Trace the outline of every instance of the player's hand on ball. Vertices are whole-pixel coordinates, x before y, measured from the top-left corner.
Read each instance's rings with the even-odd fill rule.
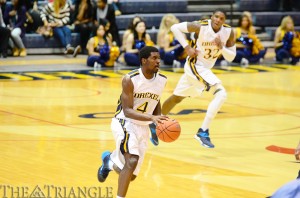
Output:
[[[161,123],[163,123],[163,121],[169,119],[168,116],[162,115],[154,115],[152,118],[153,123],[155,123],[157,125]]]

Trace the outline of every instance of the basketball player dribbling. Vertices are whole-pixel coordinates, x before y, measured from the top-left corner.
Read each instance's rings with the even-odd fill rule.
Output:
[[[119,173],[117,198],[125,197],[129,186],[130,182],[135,179],[140,170],[144,157],[146,151],[149,138],[149,124],[152,123],[158,124],[169,118],[161,115],[161,109],[160,98],[167,81],[167,77],[159,73],[160,57],[158,49],[154,47],[146,46],[140,50],[139,55],[141,66],[141,68],[132,71],[125,76],[122,81],[122,93],[119,100],[117,110],[115,116],[112,120],[111,125],[112,130],[116,144],[116,148],[112,153],[108,152],[103,152],[102,157],[103,164],[98,171],[98,179],[101,183],[105,181],[110,171],[114,170]]]
[[[205,118],[195,137],[202,145],[208,148],[214,148],[214,145],[211,141],[209,135],[209,127],[212,120],[220,109],[226,99],[227,95],[225,88],[222,86],[221,82],[211,70],[220,54],[222,54],[225,59],[230,62],[235,58],[236,50],[234,34],[232,28],[224,23],[226,18],[225,12],[221,10],[215,10],[210,20],[205,20],[200,22],[183,22],[172,26],[171,30],[176,38],[186,50],[188,55],[187,60],[184,66],[184,73],[178,83],[172,95],[163,103],[162,110],[163,115],[167,115],[172,110],[174,106],[181,102],[184,98],[200,96],[204,90],[213,94],[214,98],[210,103],[207,110]],[[196,42],[190,46],[187,42],[184,36],[184,33],[191,33],[195,32]],[[155,136],[154,130],[151,130],[151,141],[158,144],[158,140]]]

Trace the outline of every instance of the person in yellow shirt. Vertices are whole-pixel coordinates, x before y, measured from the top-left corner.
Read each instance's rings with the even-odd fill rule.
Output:
[[[282,19],[281,24],[277,29],[275,35],[274,41],[275,45],[276,59],[277,61],[286,63],[290,62],[292,65],[297,64],[298,61],[299,63],[299,54],[292,54],[291,51],[292,48],[295,47],[299,49],[299,45],[297,45],[297,44],[293,46],[293,41],[295,41],[300,38],[299,37],[297,33],[295,32],[294,27],[294,23],[292,17],[288,16],[287,16]]]
[[[141,49],[145,46],[154,46],[154,44],[151,39],[150,35],[146,32],[146,25],[144,21],[140,21],[136,23],[134,27],[134,32],[129,35],[128,36],[125,48],[125,52],[126,50],[124,57],[125,61],[128,66],[140,66],[140,62],[138,54],[140,49]]]
[[[243,14],[240,18],[238,22],[238,26],[234,31],[236,40],[237,52],[236,56],[233,62],[241,63],[242,66],[246,66],[250,63],[253,63],[262,62],[266,53],[266,50],[262,45],[259,39],[257,38],[255,28],[253,27],[251,18],[247,14]]]
[[[102,24],[100,24],[97,29],[96,36],[90,38],[87,44],[88,55],[87,64],[89,66],[99,67],[108,66],[114,66],[114,63],[120,53],[119,48],[115,45],[113,45],[111,39],[106,33],[105,26]]]

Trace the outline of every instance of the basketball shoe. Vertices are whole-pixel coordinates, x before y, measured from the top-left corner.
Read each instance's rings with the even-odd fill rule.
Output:
[[[210,138],[209,137],[209,129],[208,129],[204,131],[202,130],[204,129],[200,128],[197,133],[194,137],[194,138],[200,142],[202,146],[209,148],[213,148],[215,147],[211,142]]]
[[[159,142],[156,132],[156,126],[153,122],[152,124],[149,124],[150,129],[151,133],[150,141],[154,144],[153,145],[157,146],[159,143]]]
[[[108,151],[106,151],[102,153],[102,166],[99,168],[98,173],[98,181],[100,182],[104,182],[108,176],[110,171],[112,171],[109,168],[109,162],[111,153]]]

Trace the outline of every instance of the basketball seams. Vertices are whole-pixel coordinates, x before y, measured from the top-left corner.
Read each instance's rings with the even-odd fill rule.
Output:
[[[169,131],[167,132],[179,132],[177,131],[169,130],[168,128],[176,124],[177,124],[178,127],[179,125],[178,129],[182,129],[181,128],[178,122],[175,122],[170,125],[165,128]]]
[[[159,138],[160,139],[165,142],[172,142],[176,140],[179,136],[181,128],[178,122],[179,121],[173,120],[168,120],[168,123],[160,124],[158,125],[157,130],[157,135]],[[173,127],[175,127],[174,130],[169,130]],[[178,134],[178,135],[176,134],[176,136],[174,133],[179,133]],[[168,124],[170,125],[165,125]],[[175,135],[171,135],[173,134]]]
[[[168,133],[168,131],[169,131],[165,125],[163,125],[165,128],[163,131],[164,134],[167,135],[170,139],[174,141],[175,140],[171,137],[170,136]],[[166,132],[166,130],[167,130],[167,131]]]
[[[166,129],[170,130],[168,128],[176,124],[179,125],[178,122],[176,122],[172,123],[172,124],[167,126]]]
[[[164,131],[162,129],[162,125],[158,125],[157,131],[158,131],[157,137],[158,135],[158,137],[163,136],[161,137],[164,141],[164,133],[163,135]]]

